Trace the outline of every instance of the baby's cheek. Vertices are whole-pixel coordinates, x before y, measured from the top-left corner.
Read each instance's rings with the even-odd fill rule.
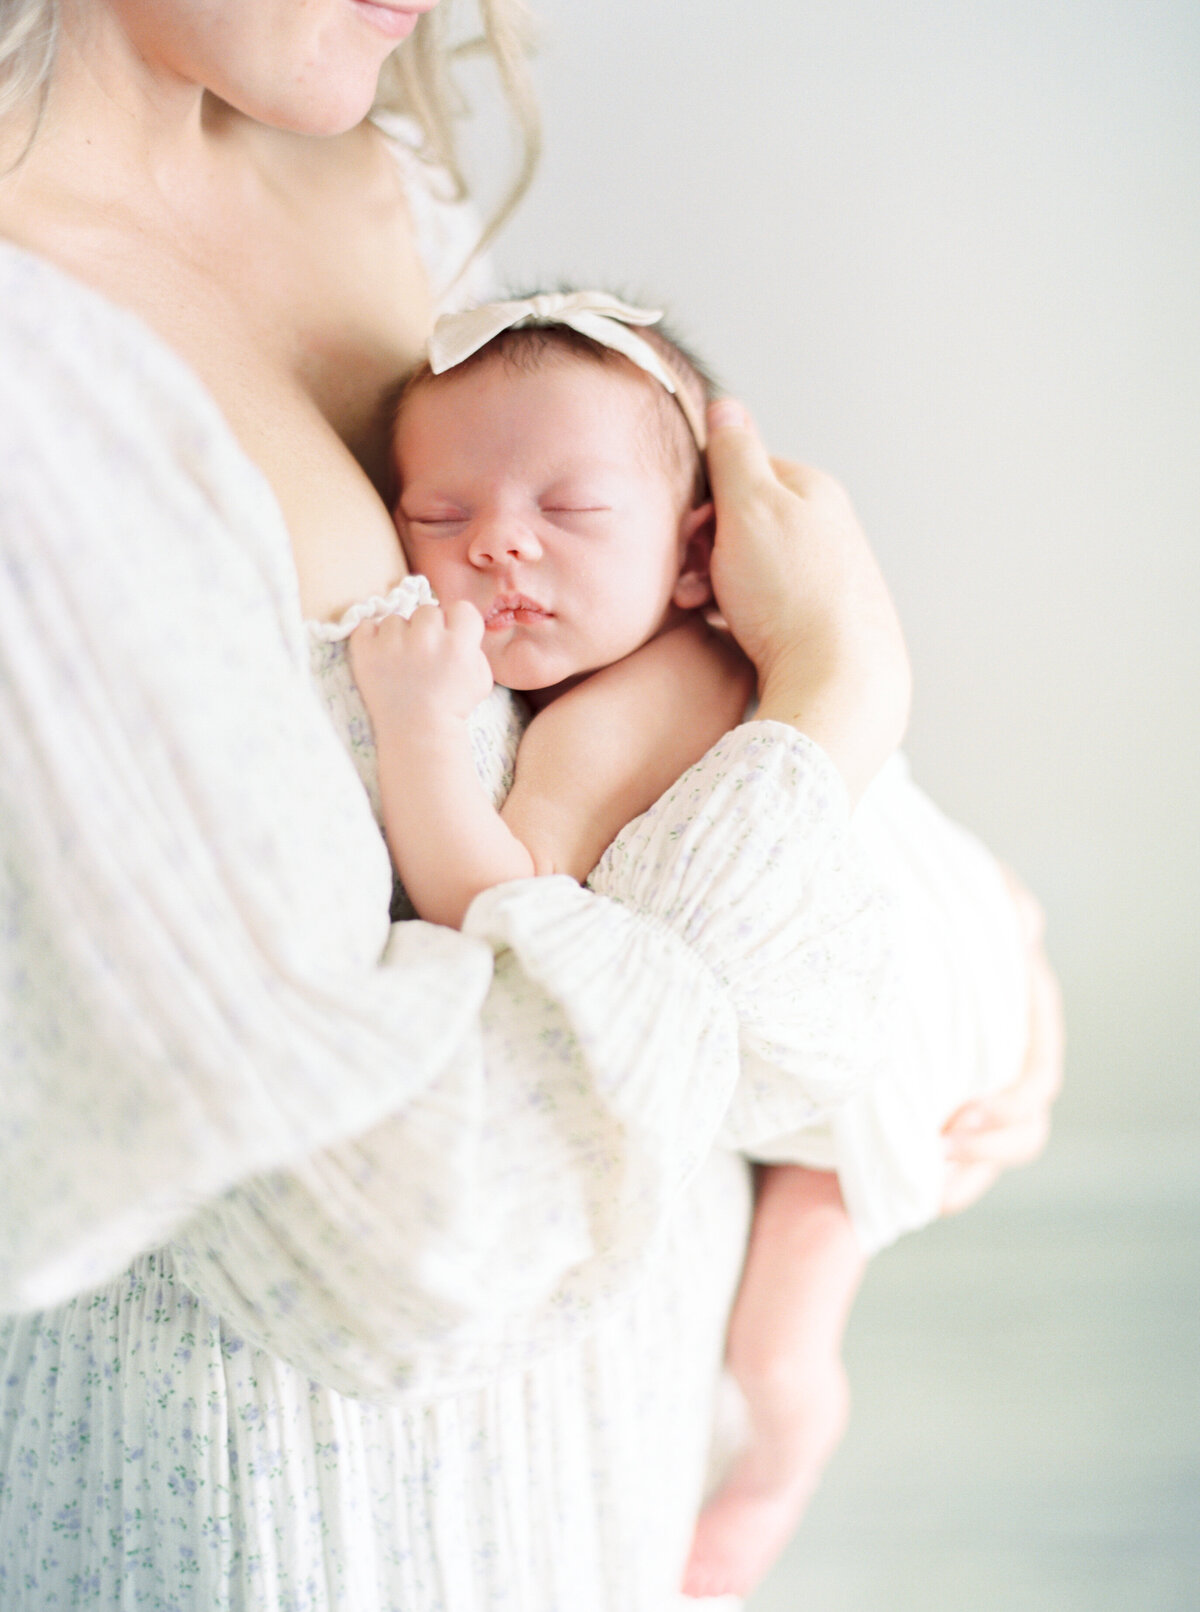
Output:
[[[415,544],[409,556],[409,562],[412,569],[426,576],[440,604],[444,606],[469,597],[462,568],[449,561],[431,545]]]

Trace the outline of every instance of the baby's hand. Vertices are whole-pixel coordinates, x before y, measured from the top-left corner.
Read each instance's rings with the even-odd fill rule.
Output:
[[[484,627],[480,612],[468,602],[458,601],[447,606],[421,605],[408,620],[395,615],[361,623],[349,637],[349,654],[352,671],[377,736],[381,729],[413,732],[447,717],[465,720],[494,687],[491,671],[482,649]]]

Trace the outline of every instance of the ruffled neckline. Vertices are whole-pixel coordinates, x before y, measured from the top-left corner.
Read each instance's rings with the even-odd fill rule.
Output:
[[[408,575],[384,595],[376,595],[352,605],[334,622],[308,620],[305,624],[311,641],[325,643],[345,641],[361,622],[397,614],[407,617],[418,607],[436,602],[427,579],[422,575]]]

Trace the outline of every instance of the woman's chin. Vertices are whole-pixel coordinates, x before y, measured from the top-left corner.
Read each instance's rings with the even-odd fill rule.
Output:
[[[360,125],[370,113],[376,98],[383,53],[342,48],[318,64],[310,63],[286,75],[245,75],[240,82],[231,80],[223,84],[210,83],[209,88],[236,111],[258,123],[289,132],[320,137],[341,135]]]
[[[375,102],[375,81],[368,86],[338,93],[326,89],[323,93],[306,96],[299,93],[285,96],[278,95],[258,100],[245,97],[234,109],[258,123],[290,133],[318,137],[330,137],[344,134],[359,126],[369,114]]]

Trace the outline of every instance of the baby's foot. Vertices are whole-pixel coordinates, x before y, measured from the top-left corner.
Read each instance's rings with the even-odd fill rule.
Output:
[[[787,1396],[757,1392],[754,1385],[743,1384],[750,1425],[749,1435],[720,1488],[705,1505],[698,1520],[682,1585],[683,1593],[696,1598],[726,1595],[746,1596],[764,1576],[787,1543],[817,1485],[824,1466],[843,1436],[849,1412],[849,1388],[841,1362],[834,1360],[817,1377],[809,1372],[802,1383],[793,1383]]]

